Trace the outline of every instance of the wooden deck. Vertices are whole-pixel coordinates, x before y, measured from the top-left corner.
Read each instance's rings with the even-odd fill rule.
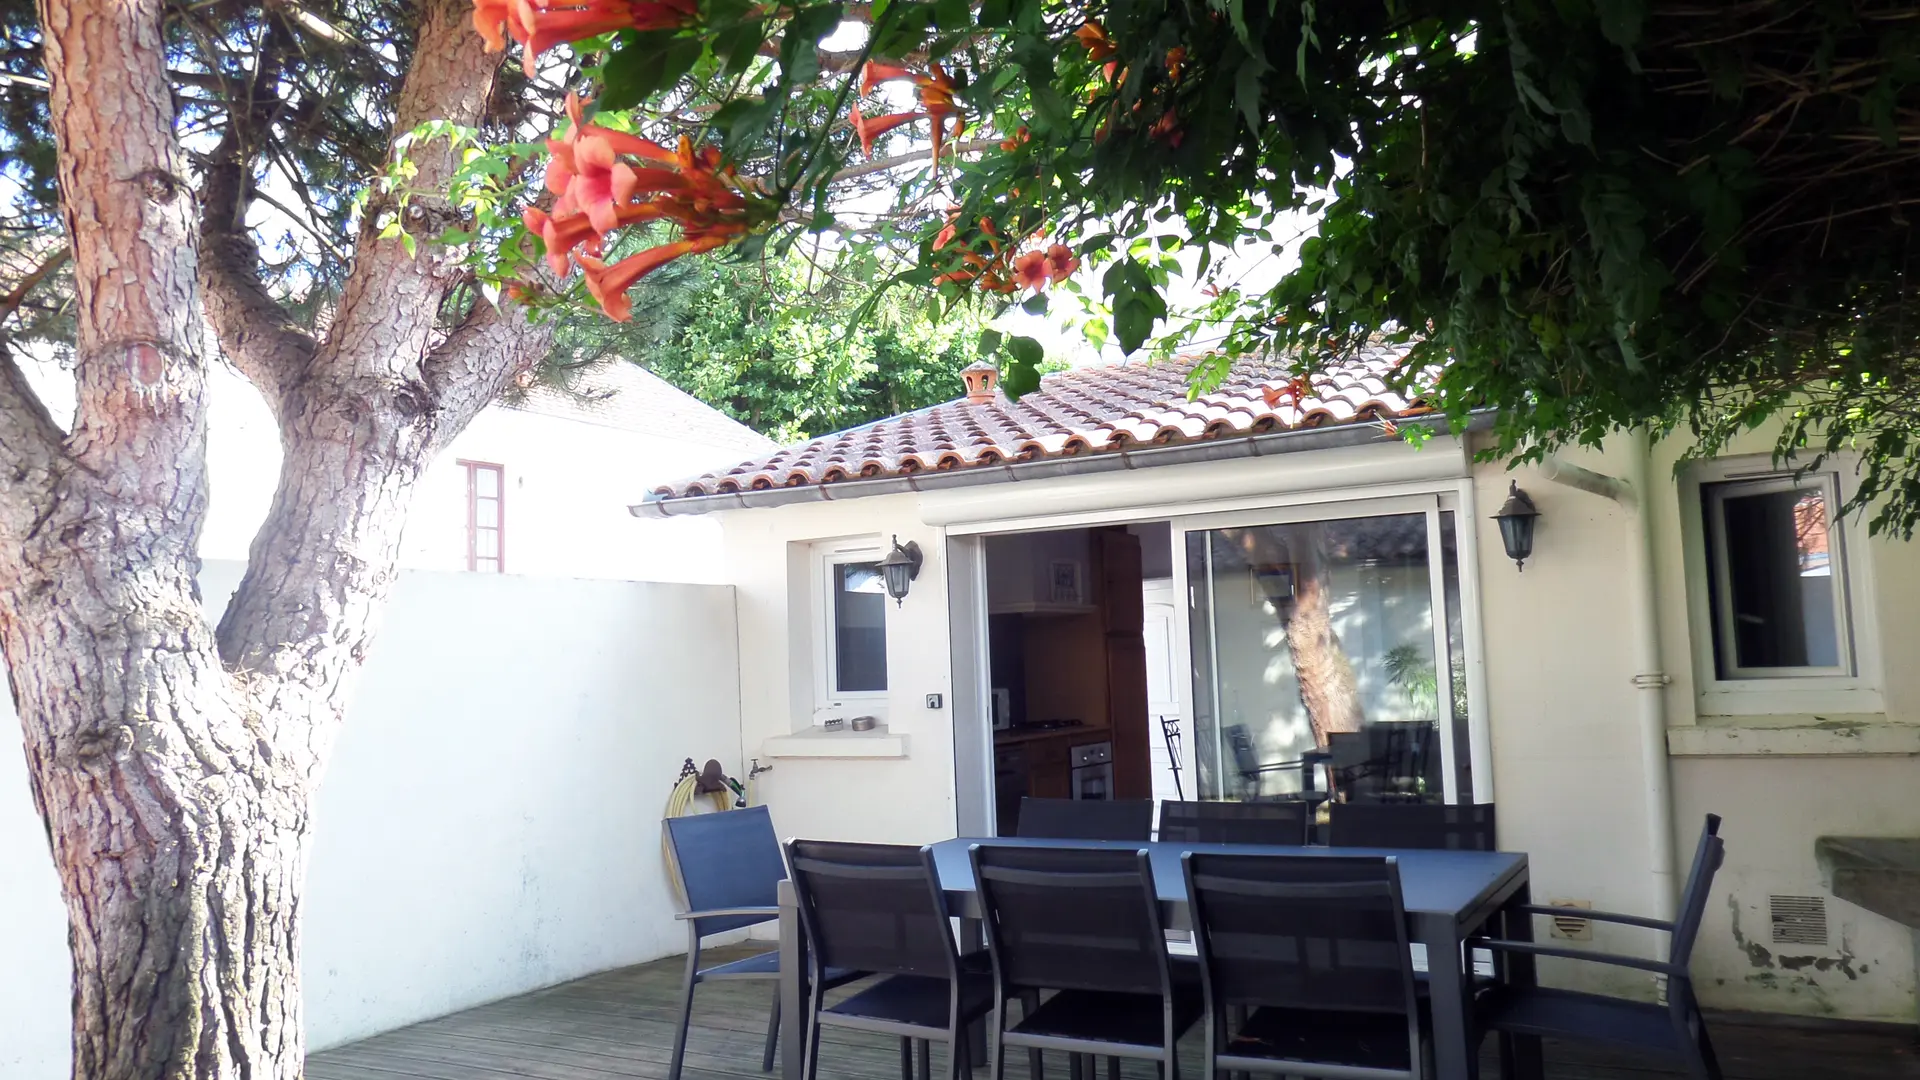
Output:
[[[682,962],[676,958],[610,972],[468,1010],[310,1056],[307,1080],[509,1080],[617,1080],[666,1077]],[[1711,1029],[1729,1080],[1920,1080],[1920,1041],[1903,1029],[1827,1030],[1779,1024],[1721,1022]],[[701,987],[696,1000],[684,1080],[763,1077],[758,1068],[772,989],[769,984],[721,983]],[[841,1080],[898,1080],[897,1042],[830,1030],[824,1037],[821,1076]],[[1548,1043],[1549,1080],[1655,1080],[1672,1074],[1626,1057]],[[1009,1055],[1008,1078],[1028,1080],[1022,1055]],[[1182,1072],[1197,1077],[1197,1051]],[[1127,1077],[1151,1077],[1149,1069],[1134,1067]],[[1483,1076],[1498,1076],[1489,1057]],[[1048,1075],[1065,1078],[1064,1063]],[[936,1077],[942,1060],[936,1051]]]

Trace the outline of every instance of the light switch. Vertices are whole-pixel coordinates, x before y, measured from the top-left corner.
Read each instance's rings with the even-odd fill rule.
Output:
[[[944,707],[944,698],[942,694],[936,693],[926,694],[925,702],[926,708],[934,710],[940,709]]]

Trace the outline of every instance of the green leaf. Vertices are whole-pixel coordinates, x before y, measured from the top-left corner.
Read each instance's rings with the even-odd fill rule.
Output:
[[[933,11],[934,24],[939,30],[948,31],[963,29],[972,24],[972,15],[971,0],[935,0]]]
[[[1261,55],[1250,55],[1238,67],[1235,78],[1235,102],[1247,122],[1249,130],[1258,139],[1264,130],[1261,105],[1262,79],[1267,72],[1272,70],[1271,66]]]
[[[670,31],[654,31],[633,34],[621,42],[601,70],[603,89],[595,104],[601,111],[618,111],[638,106],[678,82],[701,56],[703,49],[699,39],[679,36]]]
[[[1048,296],[1043,293],[1037,293],[1021,304],[1022,309],[1030,315],[1044,315],[1048,309]]]
[[[1030,337],[1014,336],[1006,342],[1005,359],[1001,365],[1000,388],[1013,400],[1039,388],[1040,382],[1040,366],[1044,360],[1044,349],[1040,342]]]
[[[837,2],[802,8],[795,12],[784,29],[780,55],[783,83],[789,87],[804,85],[813,81],[819,73],[818,42],[837,28],[843,19],[843,6]]]
[[[721,63],[721,73],[723,77],[731,77],[746,69],[758,55],[758,51],[766,37],[766,27],[764,21],[754,20],[742,24],[719,35],[712,44],[714,53]]]
[[[1006,336],[999,330],[989,328],[981,332],[978,344],[978,353],[983,357],[991,356],[999,350]]]

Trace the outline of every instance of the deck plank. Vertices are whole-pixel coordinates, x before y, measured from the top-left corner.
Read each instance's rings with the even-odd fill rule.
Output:
[[[665,1080],[673,1039],[682,964],[677,958],[610,971],[428,1021],[309,1056],[307,1080]],[[1722,1020],[1710,1025],[1728,1080],[1920,1080],[1920,1040],[1903,1029],[1842,1031]],[[682,1080],[765,1080],[759,1067],[772,991],[767,983],[708,984],[698,991]],[[882,1037],[830,1030],[823,1037],[822,1076],[842,1080],[898,1080],[898,1044]],[[1678,1074],[1632,1057],[1586,1046],[1548,1042],[1548,1080],[1672,1080]],[[1009,1055],[1007,1080],[1028,1080],[1024,1055]],[[1124,1071],[1128,1080],[1148,1080],[1151,1067],[1134,1063]],[[1183,1059],[1183,1073],[1197,1077],[1198,1043]],[[1489,1055],[1482,1074],[1490,1080],[1499,1074]],[[1062,1065],[1047,1073],[1056,1079],[1067,1074]],[[729,958],[727,951],[715,950],[716,963]],[[945,1056],[935,1051],[936,1076]]]

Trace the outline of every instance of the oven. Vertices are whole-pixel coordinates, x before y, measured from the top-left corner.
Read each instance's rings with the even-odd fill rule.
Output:
[[[1112,747],[1110,741],[1075,746],[1070,749],[1071,780],[1071,794],[1073,799],[1107,800],[1112,798],[1113,773],[1111,759]]]

